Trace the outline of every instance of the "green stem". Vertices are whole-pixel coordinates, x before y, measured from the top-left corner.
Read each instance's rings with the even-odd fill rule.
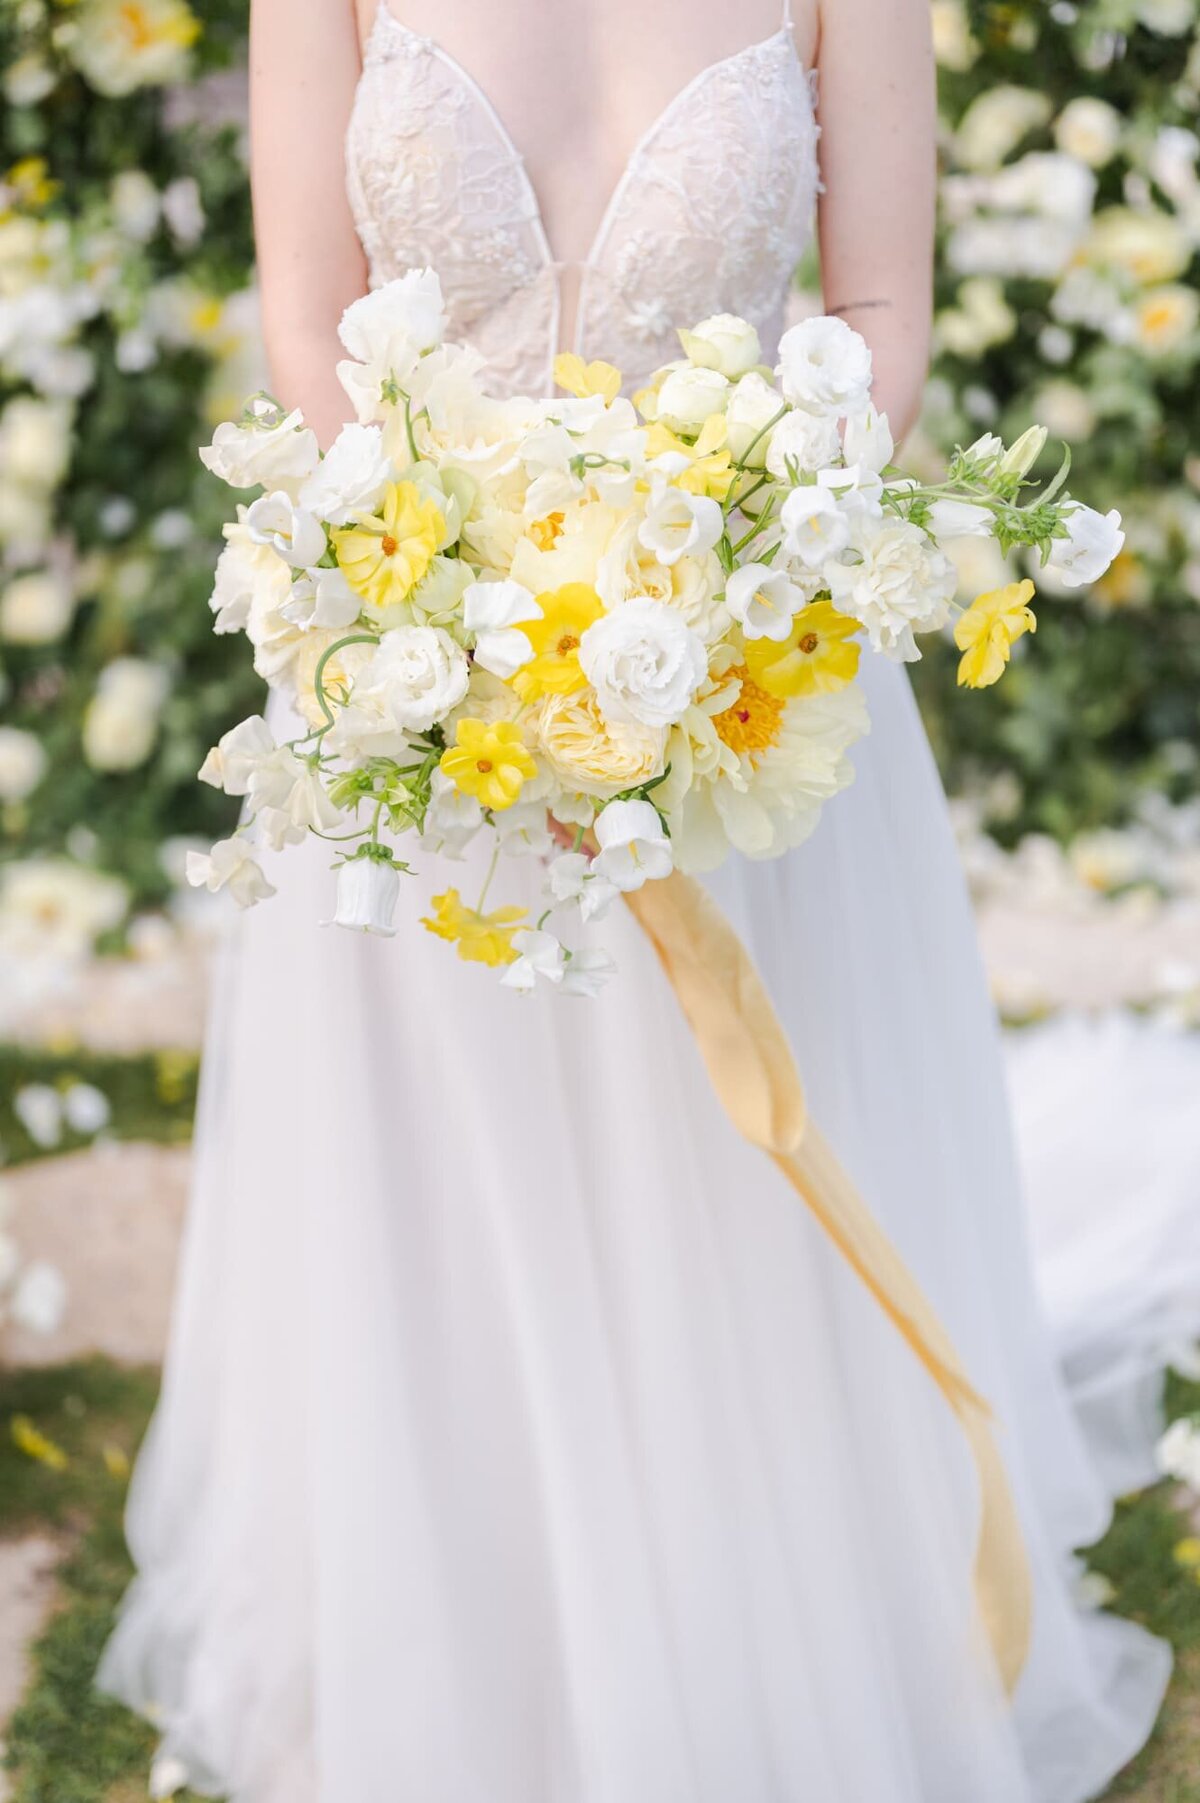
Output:
[[[327,723],[326,730],[335,724],[335,717],[329,705],[323,681],[324,670],[332,656],[349,645],[356,643],[378,644],[374,634],[363,634],[348,635],[329,646],[318,661],[314,675],[314,691]]]
[[[497,839],[486,876],[481,890],[476,910],[477,914],[482,914],[488,893],[498,862],[500,850],[500,843]]]

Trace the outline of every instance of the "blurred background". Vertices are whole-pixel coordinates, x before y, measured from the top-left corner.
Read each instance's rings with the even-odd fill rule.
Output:
[[[17,1803],[118,1803],[145,1793],[151,1737],[89,1691],[91,1670],[125,1572],[118,1522],[129,1460],[153,1398],[186,1182],[214,902],[181,886],[185,852],[229,827],[228,800],[194,779],[208,746],[260,701],[236,639],[214,637],[208,605],[224,501],[194,453],[261,382],[245,157],[245,5],[231,0],[4,0],[0,10],[0,1122],[0,1701]],[[913,674],[951,798],[996,997],[1007,1025],[1017,1104],[1048,1083],[1039,1023],[1070,1018],[1056,1056],[1069,1061],[1082,1033],[1129,1063],[1131,1097],[1167,1048],[1180,1099],[1176,1182],[1200,1166],[1200,450],[1195,433],[1200,355],[1200,7],[1195,0],[932,0],[941,89],[941,191],[935,360],[926,413],[906,460],[933,474],[949,449],[992,429],[1010,440],[1036,419],[1072,449],[1074,492],[1124,515],[1128,542],[1113,568],[1084,598],[1039,584],[1038,631],[985,702],[955,690],[953,646],[936,647]],[[1115,1794],[1168,1803],[1200,1800],[1200,1511],[1195,1493],[1173,1479],[1129,1501],[1079,1577],[1089,1602],[1137,1615],[1176,1641],[1181,1673],[1158,1740]],[[958,540],[964,599],[1010,579],[994,543]],[[1195,1348],[1178,1347],[1168,1407],[1177,1415],[1200,1404]],[[798,272],[797,310],[814,307],[815,270]]]

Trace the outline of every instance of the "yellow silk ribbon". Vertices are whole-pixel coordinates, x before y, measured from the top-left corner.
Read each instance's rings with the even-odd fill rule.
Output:
[[[694,1034],[716,1092],[739,1133],[770,1156],[879,1303],[938,1386],[962,1426],[977,1468],[982,1503],[974,1579],[980,1612],[1006,1689],[1014,1689],[1029,1649],[1032,1597],[1030,1575],[1019,1521],[987,1405],[967,1379],[950,1340],[931,1305],[808,1116],[803,1087],[788,1040],[753,963],[730,923],[700,884],[678,872],[626,896],[627,903],[653,945]]]

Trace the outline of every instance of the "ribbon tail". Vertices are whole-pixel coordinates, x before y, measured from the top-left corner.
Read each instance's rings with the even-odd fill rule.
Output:
[[[807,1114],[803,1087],[787,1037],[750,957],[721,911],[699,884],[677,872],[625,897],[651,941],[692,1029],[715,1091],[737,1130],[771,1157],[934,1380],[961,1425],[975,1464],[980,1491],[980,1523],[974,1578],[979,1609],[1002,1679],[1011,1693],[1028,1653],[1032,1615],[1032,1586],[1017,1511],[986,1403],[969,1382],[952,1343],[934,1309]]]

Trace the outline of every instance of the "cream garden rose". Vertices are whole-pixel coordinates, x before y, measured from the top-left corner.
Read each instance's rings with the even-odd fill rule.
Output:
[[[533,735],[552,772],[568,792],[573,790],[602,799],[655,779],[662,771],[666,732],[631,721],[611,721],[601,712],[595,694],[585,691],[564,696],[550,695],[540,703],[533,724]]]

